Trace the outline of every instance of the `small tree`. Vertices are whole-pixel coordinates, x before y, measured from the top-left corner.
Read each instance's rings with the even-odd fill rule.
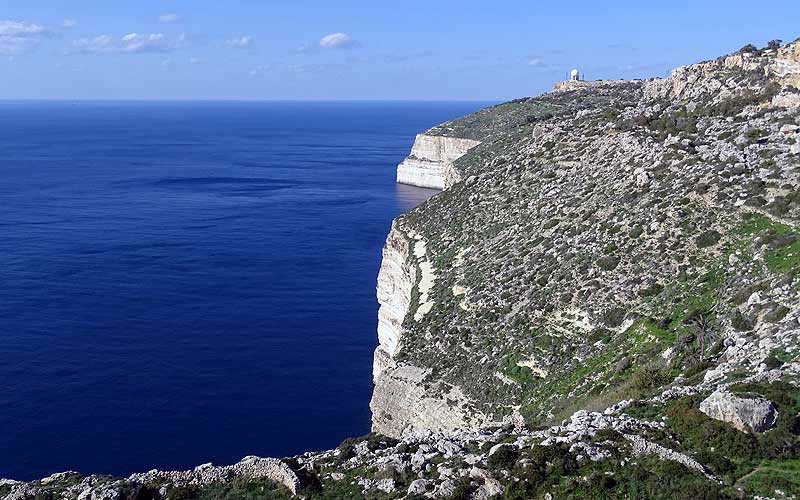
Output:
[[[697,342],[697,361],[702,363],[705,359],[705,351],[707,346],[712,344],[716,337],[716,333],[710,317],[704,313],[695,314],[688,322]]]
[[[754,53],[758,51],[757,47],[756,47],[752,44],[748,44],[744,46],[739,50],[739,53]]]
[[[782,46],[782,40],[778,39],[768,41],[767,48],[771,50],[776,50]]]

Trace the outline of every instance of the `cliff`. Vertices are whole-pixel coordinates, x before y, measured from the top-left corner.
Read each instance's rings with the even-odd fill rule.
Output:
[[[135,500],[230,498],[447,498],[451,499],[656,498],[800,498],[800,134],[800,42],[784,46],[745,51],[674,70],[668,78],[567,86],[535,98],[511,101],[435,127],[417,138],[406,173],[437,182],[446,190],[394,221],[386,242],[378,282],[378,344],[374,358],[373,434],[343,442],[337,449],[281,459],[249,458],[229,467],[201,466],[190,472],[149,472],[122,479],[66,473],[29,483],[0,480],[0,498],[11,500],[51,498]]]
[[[641,81],[583,82],[534,99],[513,101],[434,128],[427,133],[466,137],[481,142],[452,163],[455,177],[464,179],[395,223],[423,245],[436,278],[421,295],[423,263],[405,248],[392,259],[406,258],[385,271],[404,269],[401,275],[382,271],[378,290],[403,282],[402,307],[393,307],[391,295],[383,294],[381,310],[406,311],[393,318],[391,350],[379,350],[381,362],[392,366],[375,378],[372,429],[395,437],[414,429],[475,428],[493,423],[550,424],[580,408],[597,408],[635,394],[630,379],[652,375],[665,387],[713,359],[722,365],[704,371],[709,388],[735,370],[752,370],[775,349],[793,349],[796,290],[784,288],[792,280],[794,236],[786,238],[787,264],[770,266],[759,241],[773,233],[795,234],[797,175],[797,45],[738,54],[674,70],[670,78]],[[741,356],[712,345],[744,342],[735,326],[746,317],[750,359],[741,367]],[[732,297],[758,288],[761,307],[751,308]],[[763,307],[782,317],[777,325],[763,321]],[[741,232],[753,225],[761,228],[745,238]]]
[[[460,178],[452,169],[452,163],[463,155],[470,149],[480,143],[475,140],[433,135],[419,134],[416,138],[410,155],[397,167],[397,182],[427,188],[443,189],[458,182]]]

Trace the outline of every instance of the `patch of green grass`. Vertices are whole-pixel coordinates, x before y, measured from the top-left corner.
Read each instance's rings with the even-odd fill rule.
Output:
[[[766,253],[765,259],[767,267],[771,272],[780,273],[797,273],[800,269],[800,240],[793,229],[789,226],[773,221],[767,217],[759,214],[750,214],[738,228],[737,233],[746,236],[759,236],[770,245]]]
[[[778,498],[791,498],[800,496],[800,459],[795,458],[786,460],[765,460],[758,465],[755,470],[738,481],[737,486],[742,487],[749,495]],[[777,490],[783,493],[778,495]]]
[[[286,489],[269,480],[257,479],[236,479],[229,482],[219,482],[201,488],[189,487],[176,487],[171,489],[167,495],[167,500],[288,500],[293,497]]]
[[[647,403],[641,403],[637,402],[627,407],[624,411],[624,413],[641,420],[648,420],[650,421],[658,419],[663,413],[665,408],[664,405],[651,404]]]
[[[789,226],[772,221],[769,217],[755,213],[748,213],[743,216],[743,221],[734,232],[740,235],[753,236],[769,232],[778,235],[786,234],[792,230]]]
[[[767,266],[772,272],[783,273],[790,273],[794,274],[800,271],[800,238],[787,246],[781,247],[768,251],[765,258]]]
[[[646,320],[638,323],[638,327],[643,334],[659,339],[669,344],[673,344],[676,340],[676,333],[662,328],[661,328],[650,320]]]
[[[526,366],[521,366],[517,363],[521,360],[521,356],[515,354],[507,356],[507,357],[503,365],[502,372],[507,376],[520,384],[524,388],[536,384],[538,379],[530,368]]]
[[[574,464],[560,470],[550,470],[552,466],[547,466],[544,470],[535,466],[527,469],[527,476],[522,484],[508,490],[504,498],[517,500],[537,498],[542,498],[546,491],[556,498],[593,500],[597,499],[630,499],[673,500],[677,499],[696,500],[700,499],[713,500],[730,498],[723,490],[721,486],[676,462],[660,460],[654,457],[644,457],[622,465],[616,460],[590,462],[580,465]]]

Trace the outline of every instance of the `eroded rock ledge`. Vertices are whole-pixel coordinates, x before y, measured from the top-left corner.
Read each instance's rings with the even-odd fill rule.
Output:
[[[460,180],[458,172],[453,169],[453,162],[464,155],[470,149],[481,143],[475,140],[436,135],[418,134],[416,138],[410,155],[397,167],[397,182],[420,187],[439,189],[444,189],[454,184]]]

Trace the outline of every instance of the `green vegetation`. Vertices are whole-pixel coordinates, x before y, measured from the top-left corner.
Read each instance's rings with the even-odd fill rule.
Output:
[[[703,248],[715,245],[718,243],[722,236],[720,233],[714,230],[704,232],[697,237],[695,241],[699,248]]]
[[[730,389],[742,396],[757,395],[770,399],[778,408],[779,417],[775,427],[761,434],[747,434],[737,430],[728,424],[711,418],[699,411],[698,407],[704,396],[694,396],[670,402],[664,411],[669,427],[678,436],[679,440],[729,486],[746,486],[754,491],[772,486],[762,484],[765,474],[752,474],[765,464],[764,459],[770,459],[773,467],[783,467],[785,463],[796,475],[796,461],[800,454],[800,428],[797,415],[800,410],[800,390],[785,382],[775,382],[771,384],[745,384],[734,386]]]
[[[767,497],[788,498],[795,498],[800,496],[800,459],[791,459],[787,460],[764,460],[756,467],[754,471],[743,477],[737,482],[736,486],[742,488],[752,495]],[[781,491],[784,495],[778,495],[775,491]]]
[[[775,50],[779,49],[782,45],[783,41],[779,39],[776,39],[769,41],[767,45],[767,48],[771,50]]]
[[[490,470],[512,470],[520,455],[520,452],[515,448],[508,446],[501,446],[491,455],[488,457],[487,464]]]
[[[757,128],[756,129],[752,129],[748,130],[745,134],[745,137],[751,141],[754,141],[759,139],[765,135],[765,134],[764,130]]]
[[[689,500],[730,498],[713,482],[677,463],[650,458],[641,458],[622,465],[616,460],[608,460],[578,464],[562,447],[536,447],[524,455],[530,462],[525,466],[518,466],[513,474],[523,480],[509,485],[503,498],[507,500],[526,500],[540,497],[549,492],[554,498],[577,499],[623,499],[642,498],[664,500],[685,499]]]
[[[201,488],[177,487],[170,490],[167,496],[167,500],[286,500],[292,497],[289,492],[270,481],[264,480],[249,480],[237,479],[230,482],[222,483],[217,483]]]
[[[750,43],[749,43],[744,46],[737,52],[742,53],[754,53],[758,52],[758,48],[754,45]]]
[[[785,274],[798,274],[800,270],[800,235],[790,226],[774,221],[761,214],[748,214],[737,233],[754,237],[759,237],[759,246],[766,246],[765,260],[767,267],[771,272]]]

